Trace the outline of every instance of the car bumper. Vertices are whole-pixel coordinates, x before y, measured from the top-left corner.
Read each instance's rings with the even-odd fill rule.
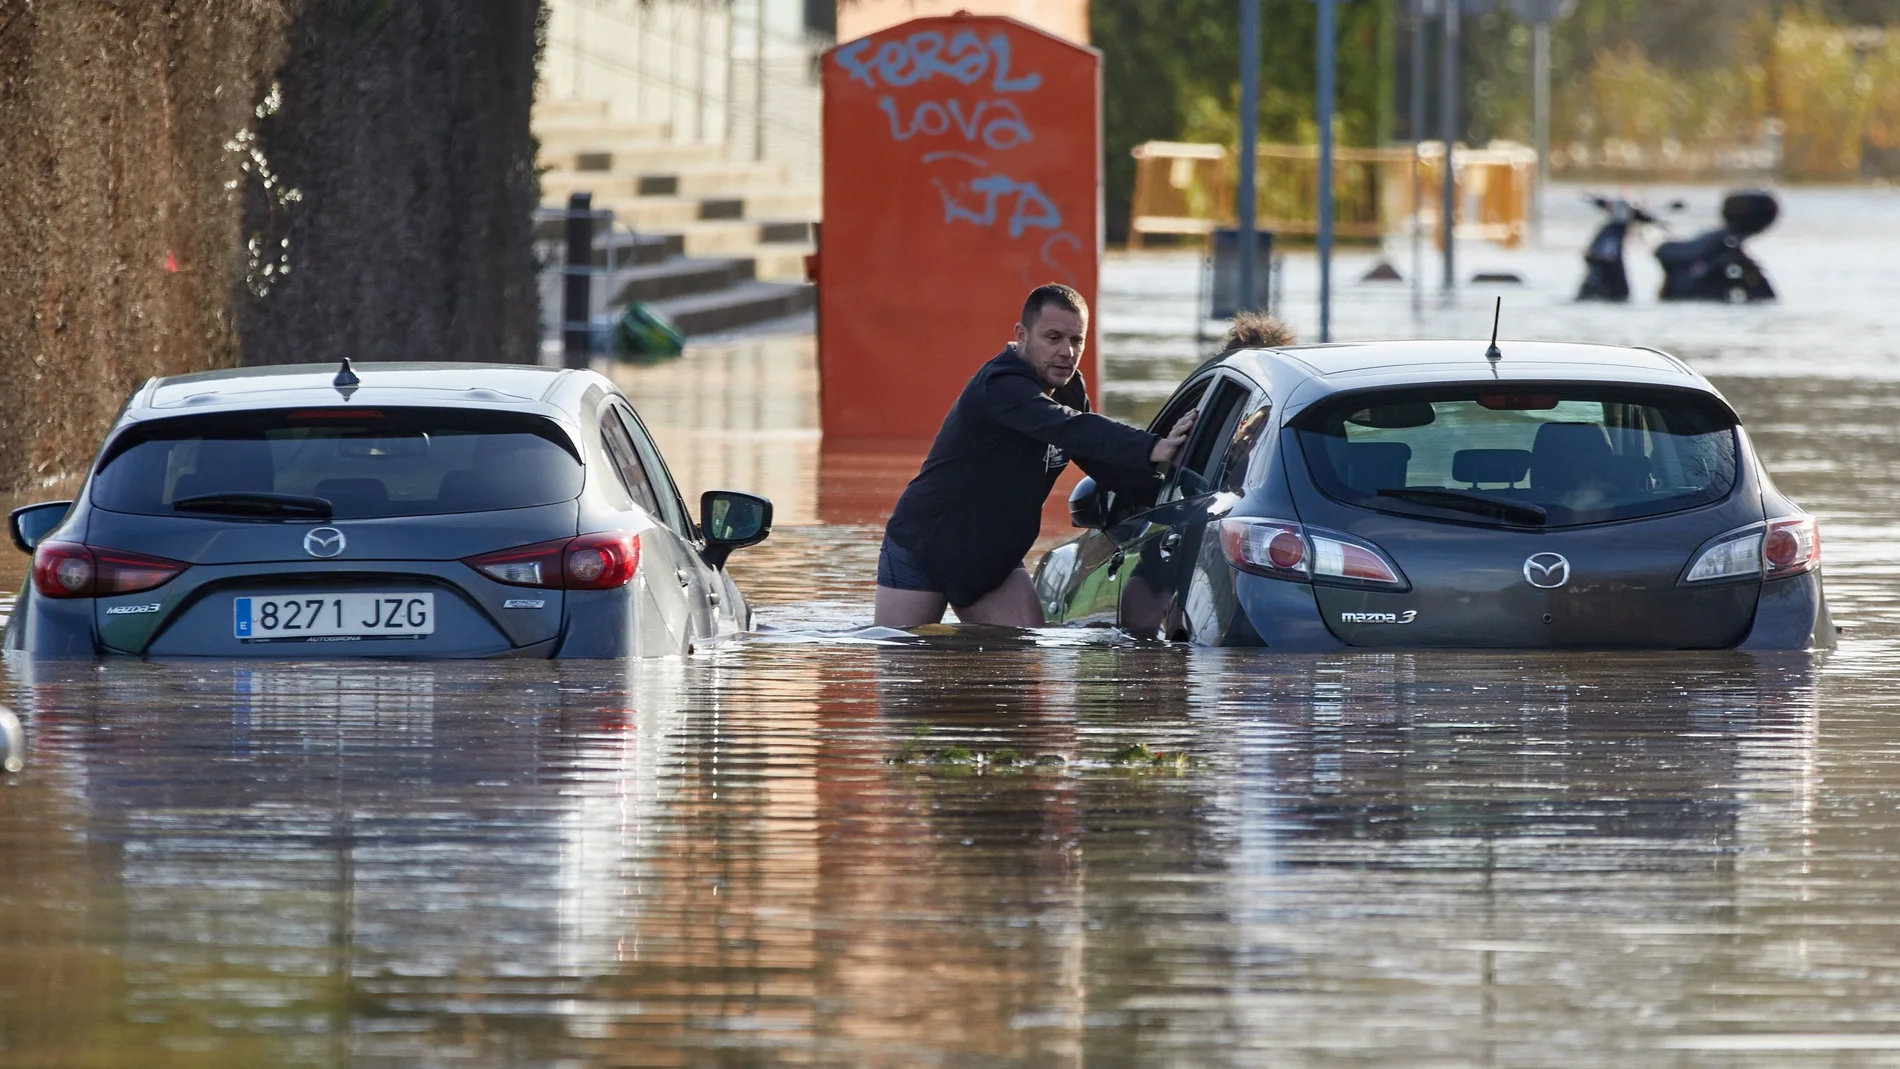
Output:
[[[1268,578],[1235,571],[1235,596],[1242,617],[1228,627],[1229,645],[1263,645],[1268,648],[1292,652],[1325,652],[1348,648],[1324,626],[1312,587],[1308,584]],[[1247,625],[1251,625],[1252,636],[1247,636]]]
[[[1836,646],[1837,634],[1826,601],[1821,572],[1817,570],[1799,576],[1771,581],[1763,585],[1753,625],[1748,635],[1737,648],[1747,650],[1830,650]]]
[[[1312,586],[1235,572],[1235,594],[1241,615],[1227,629],[1223,645],[1259,645],[1291,652],[1326,652],[1349,648],[1325,628]],[[1767,583],[1763,586],[1751,628],[1737,648],[1744,650],[1828,650],[1836,645],[1836,631],[1827,606],[1821,573],[1815,572]]]

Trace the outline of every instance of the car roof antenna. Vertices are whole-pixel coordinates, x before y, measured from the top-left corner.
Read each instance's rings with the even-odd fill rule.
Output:
[[[1497,344],[1497,338],[1499,323],[1501,316],[1501,303],[1502,299],[1500,294],[1495,305],[1493,332],[1490,345],[1485,353],[1485,358],[1495,366],[1502,358],[1502,354]]]
[[[341,389],[360,385],[360,380],[352,368],[349,358],[345,355],[342,359],[341,365],[333,381],[333,387]]]

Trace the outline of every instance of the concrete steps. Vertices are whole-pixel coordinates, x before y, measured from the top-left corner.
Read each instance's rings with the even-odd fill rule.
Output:
[[[762,321],[790,316],[816,307],[816,287],[808,282],[785,283],[750,281],[720,291],[653,302],[652,306],[667,315],[684,335],[724,332]]]
[[[532,105],[531,120],[536,130],[562,124],[589,123],[604,123],[609,121],[609,106],[606,100],[576,99],[542,99]]]
[[[601,138],[581,136],[556,138],[544,136],[539,155],[539,163],[556,171],[603,174],[614,173],[632,175],[651,173],[672,173],[682,166],[701,165],[717,169],[724,166],[717,145],[675,145],[643,138]]]
[[[638,301],[654,302],[720,291],[754,280],[755,264],[749,259],[675,257],[658,263],[639,265],[616,273],[610,284],[610,302],[620,306]]]
[[[781,281],[804,281],[806,277],[805,263],[806,257],[815,251],[815,245],[805,244],[766,244],[753,247],[742,254],[753,261],[756,277],[762,280]]]
[[[616,318],[631,303],[642,302],[670,317],[688,335],[730,331],[757,322],[801,313],[815,306],[815,288],[805,281],[804,267],[823,204],[818,190],[788,186],[783,164],[727,159],[723,146],[673,143],[666,123],[617,123],[607,102],[594,100],[543,100],[535,104],[532,119],[541,150],[543,205],[560,208],[574,192],[590,192],[594,208],[613,211],[615,230],[597,235],[593,262],[615,269],[598,277],[594,321]],[[545,220],[537,224],[537,239],[560,241],[563,223]],[[559,289],[551,278],[541,286],[545,302]]]
[[[633,196],[682,196],[700,198],[760,195],[784,191],[784,169],[776,163],[710,163],[682,160],[668,152],[656,150],[623,166],[582,169],[542,154],[541,165],[553,167],[542,176],[543,197],[562,196],[577,189]]]

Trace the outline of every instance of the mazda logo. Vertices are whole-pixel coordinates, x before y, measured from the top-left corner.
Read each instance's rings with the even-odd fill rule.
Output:
[[[1524,561],[1523,574],[1529,585],[1543,589],[1554,589],[1564,586],[1570,577],[1570,564],[1566,558],[1556,553],[1546,552],[1532,555]]]
[[[332,558],[342,554],[346,545],[346,538],[342,531],[333,527],[319,527],[311,530],[304,535],[303,546],[306,552],[313,557],[322,558]]]

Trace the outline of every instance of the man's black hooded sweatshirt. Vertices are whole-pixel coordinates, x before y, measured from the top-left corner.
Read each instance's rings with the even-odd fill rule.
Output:
[[[1039,533],[1042,505],[1071,457],[1101,484],[1129,493],[1158,486],[1159,478],[1149,461],[1157,436],[1091,412],[1085,383],[1080,372],[1051,395],[1045,393],[1034,369],[1011,346],[978,369],[945,418],[920,471],[901,496],[885,530],[888,538],[912,554],[954,605],[969,605],[999,586],[1023,560]]]

